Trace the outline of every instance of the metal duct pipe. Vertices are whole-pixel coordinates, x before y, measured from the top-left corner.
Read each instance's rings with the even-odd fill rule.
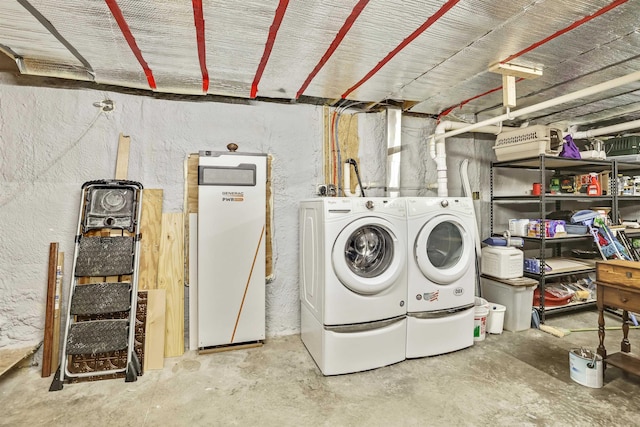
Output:
[[[537,104],[504,114],[458,129],[436,136],[437,139],[442,139],[468,132],[481,128],[485,126],[500,123],[506,120],[511,120],[524,115],[532,113],[561,104],[595,94],[640,80],[640,70],[633,73],[599,84],[548,100]]]
[[[386,117],[387,127],[386,131],[387,147],[387,151],[386,188],[385,192],[387,197],[398,197],[400,193],[401,146],[401,126],[402,112],[401,108],[389,106],[386,110]]]
[[[574,139],[582,139],[604,135],[613,134],[623,131],[640,128],[640,119],[632,121],[609,126],[601,128],[593,129],[585,131],[571,133]]]

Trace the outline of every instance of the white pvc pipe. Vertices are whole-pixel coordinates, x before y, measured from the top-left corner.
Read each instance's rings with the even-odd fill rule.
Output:
[[[521,116],[549,108],[561,104],[595,94],[640,80],[640,70],[633,73],[599,84],[548,100],[537,104],[504,114],[458,129],[453,130],[440,135],[436,136],[437,139],[443,139],[454,136],[481,128],[485,126],[500,123],[506,120],[511,120]]]
[[[640,104],[635,104],[629,105],[623,108],[617,108],[601,112],[589,114],[582,116],[580,120],[573,120],[569,122],[569,126],[580,125],[592,123],[597,121],[601,121],[618,117],[635,112],[640,111]],[[549,126],[554,126],[554,123]],[[557,125],[556,125],[556,127],[562,127]]]
[[[445,145],[445,138],[439,139],[438,136],[445,134],[447,130],[458,129],[469,126],[465,123],[448,121],[443,121],[437,125],[433,135],[429,137],[429,150],[431,158],[435,160],[437,172],[437,182],[436,186],[438,196],[443,197],[448,197],[446,156]],[[503,128],[499,126],[482,126],[475,129],[474,132],[498,134]]]
[[[431,140],[434,142],[432,147],[430,149],[431,157],[435,160],[437,169],[437,195],[443,197],[448,197],[447,179],[447,175],[446,154],[444,144],[444,140],[440,140],[436,142],[435,137]],[[435,134],[437,135],[445,132],[443,128],[437,128],[441,125],[436,126]]]
[[[615,134],[619,132],[633,129],[640,128],[640,119],[638,120],[632,121],[609,126],[601,128],[593,129],[585,131],[571,133],[574,139],[584,139],[592,137],[604,135]]]
[[[387,161],[386,197],[396,197],[400,196],[401,160],[402,145],[401,136],[402,108],[389,106],[386,110],[386,117]]]
[[[354,197],[358,196],[358,193],[352,193],[351,191],[350,176],[350,168],[351,166],[348,162],[343,164],[343,191],[346,197]],[[358,190],[358,186],[357,185],[356,190]]]

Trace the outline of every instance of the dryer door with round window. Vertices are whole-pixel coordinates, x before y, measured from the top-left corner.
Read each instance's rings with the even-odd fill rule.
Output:
[[[334,244],[332,254],[332,261],[334,270],[341,283],[350,290],[359,294],[371,295],[380,293],[393,286],[405,267],[406,260],[404,248],[392,226],[389,222],[381,218],[370,217],[357,219],[346,226],[339,234]]]
[[[445,214],[436,216],[426,222],[416,237],[414,249],[414,256],[420,270],[425,277],[439,285],[448,285],[462,277],[474,263],[474,243],[471,232],[465,228],[459,218],[454,215]]]

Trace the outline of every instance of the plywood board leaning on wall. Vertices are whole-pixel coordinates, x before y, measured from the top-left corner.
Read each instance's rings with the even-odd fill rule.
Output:
[[[130,148],[130,137],[124,135],[120,132],[119,137],[116,165],[115,175],[115,179],[120,180],[126,180],[128,175],[128,168]]]
[[[189,250],[189,240],[191,237],[189,234],[189,214],[193,214],[198,212],[198,169],[199,155],[194,153],[189,155],[186,160],[185,187],[185,210],[186,214],[185,223],[185,277],[189,277],[189,261],[190,257]],[[265,273],[267,281],[273,277],[272,230],[273,195],[272,190],[272,162],[273,158],[270,154],[267,158],[267,176],[266,189],[267,193],[266,200],[266,239],[265,243],[266,251],[266,268]]]
[[[28,346],[20,348],[6,349],[0,349],[0,377],[7,372],[23,360],[35,353],[38,349],[42,343],[32,344]]]
[[[185,194],[186,198],[186,214],[194,213],[198,213],[198,171],[199,155],[196,153],[189,155],[187,161],[187,173],[186,182],[187,190]]]
[[[155,369],[162,369],[164,365],[165,341],[166,289],[151,289],[147,291],[147,311],[145,331],[144,354],[144,371]]]
[[[267,178],[266,187],[266,213],[265,236],[265,272],[266,280],[269,282],[273,280],[273,261],[272,238],[273,203],[272,180],[272,167],[273,157],[269,154],[267,157],[267,167],[266,174]]]
[[[138,287],[140,290],[157,289],[157,279],[158,265],[160,242],[162,234],[162,215],[163,193],[163,189],[144,189],[142,200],[140,232],[142,237],[140,244],[140,259],[139,266]]]
[[[184,352],[184,221],[182,213],[163,213],[162,218],[162,236],[160,246],[158,277],[158,289],[164,289],[166,294],[165,357],[181,356]]]
[[[192,237],[189,232],[190,228],[190,214],[197,214],[198,210],[198,171],[199,155],[195,153],[189,155],[185,161],[184,165],[185,169],[184,173],[185,177],[184,200],[185,222],[184,227],[185,239],[185,271],[186,285],[190,286],[189,279],[190,275],[189,271],[190,259],[190,241]]]

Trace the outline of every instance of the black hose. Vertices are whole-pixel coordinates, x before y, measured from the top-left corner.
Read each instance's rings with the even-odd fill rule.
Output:
[[[361,197],[366,197],[365,194],[362,184],[356,160],[352,158],[348,158],[345,163],[348,163],[353,166],[361,192]]]

